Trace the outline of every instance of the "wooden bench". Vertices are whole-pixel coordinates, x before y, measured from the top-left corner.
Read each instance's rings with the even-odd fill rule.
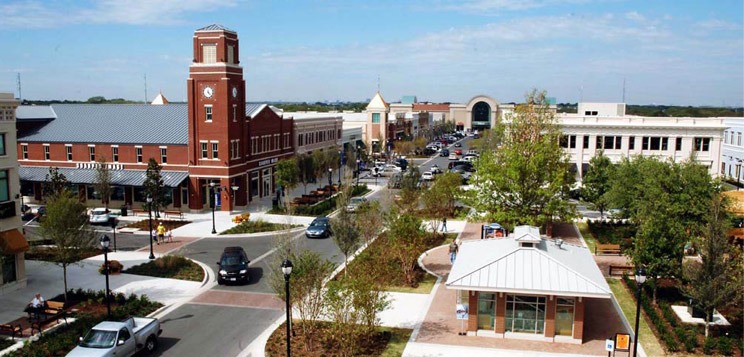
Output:
[[[616,275],[621,275],[625,272],[629,272],[627,271],[633,272],[634,268],[633,266],[631,266],[609,265],[609,276]],[[613,274],[613,272],[616,272],[620,274]]]
[[[22,328],[20,324],[15,325],[9,324],[0,324],[0,333],[6,334],[11,336],[11,341],[14,341],[15,336],[23,337]]]
[[[66,310],[64,306],[64,302],[47,301],[44,310],[39,312],[39,318],[31,323],[31,335],[35,329],[40,333],[42,332],[41,328],[44,323],[56,319],[58,324],[60,319],[63,319],[67,325],[67,317]]]
[[[147,210],[134,208],[132,209],[133,215],[134,216],[136,216],[140,214],[147,214],[148,212]]]
[[[183,213],[179,210],[164,210],[163,213],[165,217],[171,216],[172,217],[174,216],[179,219],[183,219]]]
[[[606,254],[614,254],[621,255],[622,253],[620,246],[621,245],[615,244],[597,244],[595,247],[595,255]]]

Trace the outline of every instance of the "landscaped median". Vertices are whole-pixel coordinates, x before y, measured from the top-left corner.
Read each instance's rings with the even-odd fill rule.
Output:
[[[300,227],[303,225],[292,224],[272,223],[259,219],[257,220],[246,220],[234,227],[219,233],[220,235],[241,234],[249,234],[267,232],[278,231]]]
[[[124,273],[148,276],[164,278],[168,278],[201,282],[204,278],[204,271],[200,265],[182,256],[167,255],[156,259],[130,268],[124,271]]]

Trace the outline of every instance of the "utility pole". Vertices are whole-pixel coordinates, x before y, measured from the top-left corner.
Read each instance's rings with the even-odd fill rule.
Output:
[[[18,95],[18,99],[22,101],[21,81],[21,75],[19,71],[17,74],[17,85]]]

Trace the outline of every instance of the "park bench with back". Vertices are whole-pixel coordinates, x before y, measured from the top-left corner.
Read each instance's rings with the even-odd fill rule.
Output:
[[[14,341],[15,336],[22,337],[23,337],[22,328],[20,324],[12,325],[14,324],[0,324],[0,333],[5,334],[11,336],[11,341]]]
[[[622,255],[622,253],[621,248],[619,244],[596,244],[595,249],[595,255],[607,254],[611,254]]]
[[[57,320],[58,324],[60,320],[64,320],[67,325],[67,310],[64,305],[64,302],[50,301],[46,301],[46,305],[43,310],[39,311],[37,315],[38,317],[30,320],[31,322],[31,334],[35,329],[41,333],[43,324],[52,320]]]

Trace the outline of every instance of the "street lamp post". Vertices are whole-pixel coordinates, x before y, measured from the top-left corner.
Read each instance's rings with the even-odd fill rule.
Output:
[[[356,180],[357,178],[356,186],[359,186],[359,182],[361,171],[360,173],[360,169],[361,159],[357,159],[356,162],[357,166],[356,167],[357,175]]]
[[[106,286],[105,295],[107,311],[107,315],[110,320],[111,314],[110,298],[109,277],[109,263],[107,258],[108,248],[110,243],[110,239],[107,235],[103,235],[100,239],[100,243],[103,249],[104,253],[104,266],[103,270],[104,270]]]
[[[212,229],[211,234],[216,234],[217,233],[215,225],[215,210],[216,204],[215,189],[215,185],[214,181],[209,183],[210,191],[210,199],[209,201],[211,206],[212,214]]]
[[[290,311],[291,313],[290,304],[290,276],[293,266],[290,260],[286,259],[282,263],[281,267],[285,280],[285,290],[286,298],[285,296],[286,306],[286,335],[287,357],[291,356],[290,340],[291,318]]]
[[[635,274],[635,278],[637,286],[637,306],[635,324],[635,335],[633,353],[633,357],[637,357],[637,353],[639,330],[639,323],[641,304],[641,300],[642,286],[646,280],[646,274],[644,268],[638,268]]]
[[[150,252],[149,259],[155,259],[155,257],[153,251],[153,246],[152,225],[152,208],[151,210],[153,199],[149,194],[146,199],[148,207],[149,232],[148,233],[150,237]]]
[[[328,175],[329,190],[332,191],[332,168],[329,167],[328,170]]]
[[[116,230],[118,222],[118,219],[114,217],[111,220],[111,225],[113,232],[113,251],[115,252],[117,251],[116,234]]]
[[[340,187],[341,183],[341,172],[344,165],[344,152],[340,150],[339,151],[339,160],[338,179],[338,184]]]
[[[231,211],[232,211],[235,205],[235,202],[234,202],[236,195],[237,191],[239,188],[239,186],[235,185],[234,185],[230,187],[231,189]]]

